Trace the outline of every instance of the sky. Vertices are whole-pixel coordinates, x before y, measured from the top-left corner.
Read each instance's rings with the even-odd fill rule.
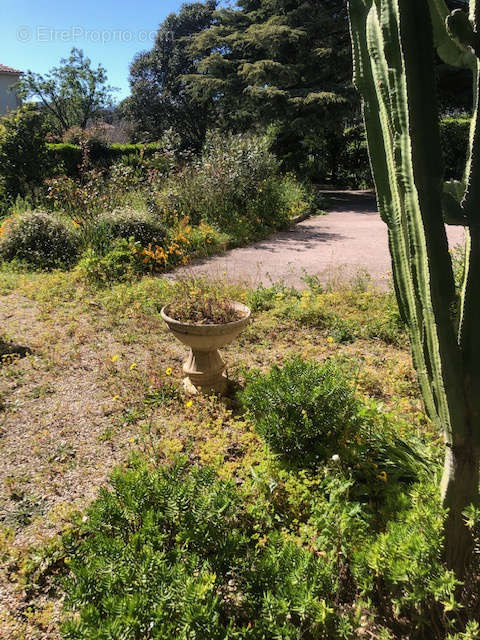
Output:
[[[181,8],[182,0],[65,0],[0,0],[0,63],[24,71],[29,69],[38,73],[46,73],[51,67],[58,66],[60,59],[67,57],[72,47],[82,49],[96,67],[99,62],[106,68],[109,84],[120,89],[115,94],[115,100],[119,101],[129,94],[128,76],[130,63],[137,52],[151,48],[158,26],[168,14]]]

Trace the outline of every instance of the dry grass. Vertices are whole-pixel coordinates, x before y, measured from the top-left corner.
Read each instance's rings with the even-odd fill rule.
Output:
[[[0,327],[5,338],[29,349],[30,353],[5,358],[0,369],[0,554],[2,569],[0,579],[0,638],[58,638],[59,599],[48,583],[31,586],[30,566],[32,551],[69,526],[75,513],[92,500],[114,466],[125,460],[137,448],[155,460],[169,459],[181,450],[197,461],[215,465],[221,474],[241,476],[260,455],[261,443],[230,400],[200,397],[190,400],[181,394],[181,365],[186,350],[170,336],[156,309],[171,297],[172,284],[152,278],[95,294],[85,289],[70,274],[31,275],[0,273]],[[333,356],[343,357],[356,380],[360,392],[373,397],[422,430],[426,425],[407,349],[376,339],[358,339],[342,344],[330,339],[328,327],[307,326],[278,314],[275,307],[255,313],[253,321],[236,344],[224,350],[230,376],[241,384],[245,371],[253,367],[265,369],[294,353],[318,360]],[[229,291],[233,298],[246,300],[249,293],[238,288]],[[356,311],[359,324],[362,320],[361,311]]]

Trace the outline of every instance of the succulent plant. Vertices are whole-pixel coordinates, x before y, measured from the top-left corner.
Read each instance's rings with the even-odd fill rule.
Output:
[[[400,310],[409,330],[413,359],[426,409],[430,417],[444,433],[446,449],[442,494],[449,511],[446,523],[446,560],[459,576],[464,573],[473,544],[462,514],[469,503],[479,503],[480,420],[480,143],[479,106],[480,0],[471,0],[469,14],[458,8],[451,13],[443,0],[348,0],[354,60],[354,81],[361,95],[371,161],[380,213],[387,225],[395,288]],[[444,183],[434,65],[435,49],[446,64],[472,69],[474,85],[474,105],[468,158],[463,181]],[[464,275],[460,291],[456,290],[445,225],[445,220],[466,227],[467,245]]]

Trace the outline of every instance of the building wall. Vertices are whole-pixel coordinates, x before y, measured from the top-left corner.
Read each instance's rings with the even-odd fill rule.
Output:
[[[9,111],[15,110],[21,104],[15,90],[8,90],[12,85],[18,81],[19,77],[18,75],[9,73],[8,74],[0,73],[0,115],[3,115]]]

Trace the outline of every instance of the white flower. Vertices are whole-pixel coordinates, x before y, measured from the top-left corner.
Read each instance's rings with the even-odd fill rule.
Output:
[[[331,456],[331,460],[335,463],[340,461],[340,456],[337,454],[335,454]]]

